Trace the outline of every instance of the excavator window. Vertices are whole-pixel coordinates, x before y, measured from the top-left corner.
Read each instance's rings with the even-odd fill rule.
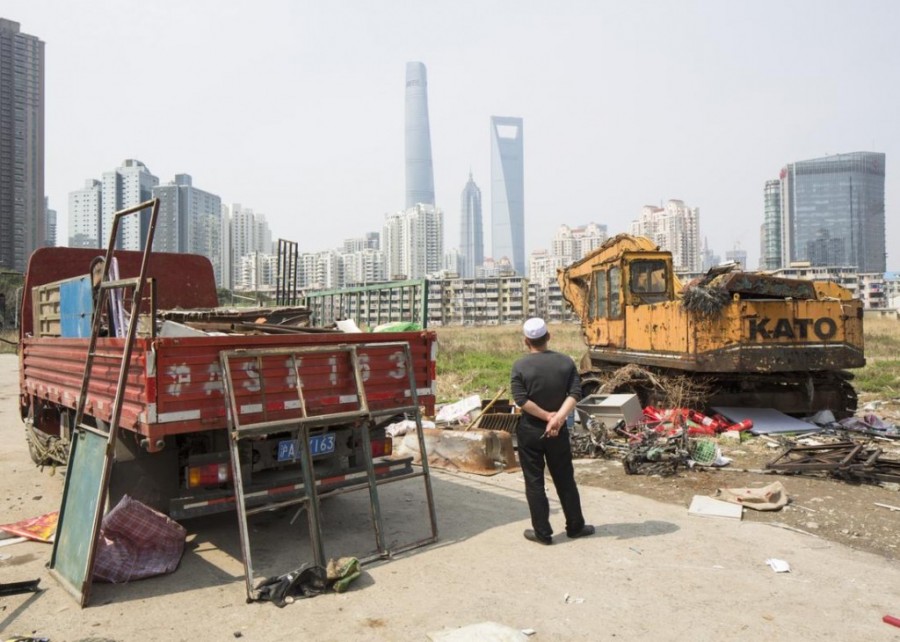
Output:
[[[609,318],[620,318],[622,315],[622,310],[621,299],[622,295],[621,280],[621,267],[611,267],[608,272],[609,282]]]
[[[642,303],[653,303],[666,300],[667,290],[666,267],[665,261],[659,260],[641,260],[630,262],[631,286],[631,292],[637,295]]]
[[[607,290],[606,273],[603,271],[594,271],[591,285],[589,307],[589,315],[591,319],[604,318],[607,316]]]

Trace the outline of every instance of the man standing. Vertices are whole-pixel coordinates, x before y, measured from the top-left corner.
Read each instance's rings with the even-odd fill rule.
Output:
[[[516,433],[520,463],[524,474],[527,498],[533,528],[523,532],[526,539],[547,545],[551,544],[553,531],[549,521],[549,505],[545,490],[544,466],[546,462],[565,516],[567,537],[574,538],[592,535],[595,531],[594,526],[586,524],[582,512],[579,493],[575,482],[570,443],[566,420],[581,397],[580,380],[574,363],[570,357],[547,349],[550,335],[544,320],[532,317],[523,325],[524,341],[529,353],[515,362],[511,374],[511,389],[514,400],[523,412]]]

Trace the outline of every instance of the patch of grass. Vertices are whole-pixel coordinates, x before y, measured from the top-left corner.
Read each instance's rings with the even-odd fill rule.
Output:
[[[437,375],[437,403],[451,402],[472,394],[478,394],[483,398],[491,398],[502,388],[506,390],[505,397],[509,395],[509,374],[514,361],[526,353],[520,325],[473,327],[453,327],[437,328],[438,344]],[[577,361],[585,351],[578,324],[552,324],[550,328],[551,337],[550,344],[551,349],[568,354]]]
[[[870,361],[865,367],[853,371],[855,375],[853,382],[854,387],[860,392],[882,395],[897,396],[900,391],[900,359],[879,359]]]
[[[893,318],[877,318],[875,319],[865,319],[863,327],[866,359],[896,358],[900,353],[900,320]]]

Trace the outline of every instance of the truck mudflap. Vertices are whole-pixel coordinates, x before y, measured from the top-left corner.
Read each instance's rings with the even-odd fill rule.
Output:
[[[169,515],[176,520],[209,515],[235,510],[236,506],[233,489],[216,489],[199,492],[195,494],[176,497],[170,500]],[[306,497],[305,488],[300,471],[297,471],[297,483],[281,483],[271,486],[256,484],[246,488],[244,495],[248,510],[264,506],[268,510],[297,504]],[[367,472],[363,466],[347,470],[343,474],[331,475],[316,479],[317,493],[320,499],[332,495],[368,487]],[[398,459],[383,460],[375,464],[376,479],[396,481],[413,474],[412,456]]]

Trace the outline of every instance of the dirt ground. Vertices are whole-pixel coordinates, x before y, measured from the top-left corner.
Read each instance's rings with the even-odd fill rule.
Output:
[[[120,585],[95,584],[90,605],[82,610],[46,569],[52,545],[29,541],[0,548],[0,583],[40,579],[41,592],[0,597],[0,640],[19,635],[46,637],[53,642],[245,640],[428,640],[427,634],[489,621],[536,632],[528,640],[822,640],[898,640],[900,630],[881,621],[884,615],[900,616],[900,568],[895,557],[858,550],[862,534],[876,530],[867,518],[854,527],[859,537],[823,538],[828,519],[838,520],[839,483],[812,479],[812,491],[798,490],[795,478],[782,478],[796,504],[812,509],[821,528],[797,527],[816,536],[773,527],[750,514],[743,521],[689,516],[683,498],[693,493],[692,483],[737,479],[738,473],[687,473],[673,479],[626,478],[618,465],[598,459],[578,462],[584,512],[597,526],[596,536],[572,541],[558,533],[549,547],[526,541],[521,532],[529,526],[521,473],[504,473],[488,477],[432,471],[438,519],[439,543],[367,567],[348,592],[300,600],[281,609],[270,603],[247,603],[236,522],[233,513],[188,521],[185,553],[175,573]],[[2,524],[43,514],[59,508],[65,476],[31,465],[18,415],[16,357],[0,354],[0,519]],[[308,535],[291,509],[257,515],[251,523],[255,563],[268,569],[293,570],[309,547]],[[372,537],[364,493],[349,493],[323,502],[328,557],[369,551]],[[420,538],[427,530],[420,479],[383,486],[383,508],[389,545]],[[853,501],[897,504],[897,492],[869,487]],[[635,486],[627,492],[594,486],[587,477],[609,484],[625,481]],[[663,503],[639,495],[651,489],[669,488],[672,494]],[[790,573],[776,573],[765,563],[770,557],[788,561]],[[551,494],[551,518],[558,531],[563,527],[559,506]],[[897,533],[900,513],[887,512]],[[775,517],[784,522],[798,509],[793,508]]]
[[[753,437],[740,443],[721,438],[717,440],[723,455],[732,459],[732,463],[722,468],[696,467],[690,470],[680,470],[673,476],[626,475],[620,460],[614,459],[580,460],[577,471],[580,484],[624,492],[687,507],[694,495],[715,495],[718,488],[762,487],[777,480],[782,482],[789,496],[789,504],[778,511],[745,510],[742,519],[796,529],[817,537],[896,560],[900,554],[900,488],[892,484],[876,485],[854,483],[822,475],[780,475],[746,471],[761,471],[791,444],[793,438],[783,437],[778,439]],[[888,401],[878,406],[877,413],[885,421],[900,422],[900,405],[895,401]],[[874,444],[884,451],[884,456],[900,460],[900,440],[880,440]],[[884,504],[899,508],[895,512],[875,504]],[[870,400],[862,399],[860,407]]]

